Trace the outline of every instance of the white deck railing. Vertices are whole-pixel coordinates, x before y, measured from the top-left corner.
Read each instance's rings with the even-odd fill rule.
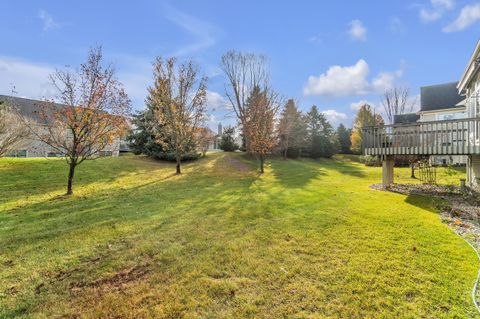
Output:
[[[363,144],[364,155],[457,155],[480,154],[480,118],[469,118],[467,119],[448,120],[442,121],[418,122],[406,124],[399,124],[376,126],[370,126],[362,128]]]

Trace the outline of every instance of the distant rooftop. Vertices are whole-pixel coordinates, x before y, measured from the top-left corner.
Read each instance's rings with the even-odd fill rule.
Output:
[[[463,101],[464,101],[464,97],[459,94],[457,87],[458,82],[447,83],[421,87],[421,104],[420,111],[431,111],[443,109],[455,108],[461,106]]]
[[[40,121],[40,115],[41,105],[42,101],[24,98],[21,98],[12,96],[0,95],[0,101],[4,102],[11,105],[10,106],[16,109],[18,113],[25,117],[29,118],[36,121]],[[62,104],[55,104],[60,107]]]
[[[417,113],[406,113],[408,114],[394,115],[394,124],[401,124],[414,123],[418,121],[420,117]]]

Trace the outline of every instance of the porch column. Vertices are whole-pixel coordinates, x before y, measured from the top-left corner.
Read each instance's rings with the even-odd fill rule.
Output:
[[[390,155],[384,155],[382,158],[382,187],[383,189],[387,189],[390,185],[392,185],[394,181],[394,156]]]
[[[467,178],[469,187],[474,188],[472,189],[480,190],[480,155],[470,155],[468,159],[467,168]]]

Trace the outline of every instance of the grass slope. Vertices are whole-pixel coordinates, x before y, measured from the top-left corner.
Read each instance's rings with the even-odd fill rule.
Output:
[[[86,162],[79,167],[74,196],[66,199],[59,196],[64,192],[67,168],[62,160],[0,159],[0,318],[41,318],[64,317],[107,318],[468,318],[477,316],[469,298],[478,263],[472,249],[442,223],[428,198],[395,194],[370,190],[367,185],[380,181],[380,168],[366,168],[348,158],[333,160],[271,161],[264,176],[257,175],[251,162],[240,156],[218,153],[194,163],[187,164],[183,176],[173,176],[173,165],[132,156]],[[396,170],[399,180],[407,180],[408,169]]]

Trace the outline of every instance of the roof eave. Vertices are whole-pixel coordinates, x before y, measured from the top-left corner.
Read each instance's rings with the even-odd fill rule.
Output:
[[[457,107],[446,108],[431,110],[421,110],[416,114],[434,113],[442,112],[455,111],[459,111],[466,110],[466,106],[455,106]]]
[[[480,53],[480,39],[477,43],[473,53],[466,68],[465,69],[457,86],[457,90],[458,89],[460,94],[462,94],[475,74],[478,69],[475,61],[479,55]]]

